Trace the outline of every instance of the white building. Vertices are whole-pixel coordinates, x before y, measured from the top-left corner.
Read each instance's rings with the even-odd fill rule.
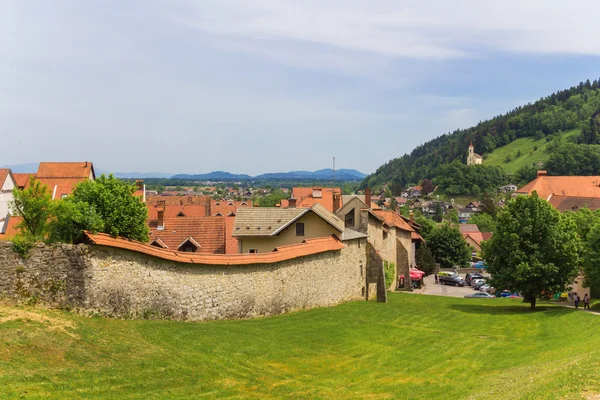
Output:
[[[10,212],[11,204],[13,200],[13,195],[12,193],[13,189],[16,185],[16,181],[10,169],[0,169],[0,233],[3,233],[5,229],[5,224],[8,219]]]

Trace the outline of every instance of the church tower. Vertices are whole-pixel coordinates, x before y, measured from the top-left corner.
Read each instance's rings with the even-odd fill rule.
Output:
[[[474,147],[471,141],[468,150],[467,165],[471,165],[482,164],[483,158],[479,155],[475,153],[474,152]]]

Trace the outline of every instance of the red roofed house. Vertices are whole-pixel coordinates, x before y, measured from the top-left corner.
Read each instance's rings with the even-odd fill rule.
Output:
[[[528,195],[536,191],[539,197],[548,201],[552,195],[573,197],[594,198],[600,198],[600,176],[548,176],[546,171],[540,170],[535,179],[516,191],[516,194],[524,194]]]
[[[285,199],[281,201],[281,208],[309,208],[317,203],[321,205],[330,212],[336,212],[343,205],[342,203],[341,188],[331,188],[315,187],[311,188],[299,187],[293,187],[290,199]]]
[[[71,194],[77,184],[87,179],[94,180],[95,176],[93,165],[91,162],[86,161],[84,162],[40,162],[36,176],[36,179],[49,188],[52,199],[59,199],[64,198]],[[26,187],[30,184],[27,182]]]
[[[9,169],[0,169],[0,233],[5,233],[6,223],[10,216],[10,206],[13,200],[13,193],[12,195],[13,188],[17,187],[17,183],[11,170]]]
[[[16,181],[17,187],[19,187],[19,189],[24,189],[31,177],[35,177],[35,174],[29,173],[13,173],[13,175]]]
[[[460,224],[459,228],[461,233],[463,237],[466,241],[469,246],[476,252],[480,252],[482,242],[491,239],[492,233],[488,232],[481,232],[476,224]]]
[[[222,216],[235,217],[238,207],[252,207],[253,205],[252,201],[242,201],[220,200],[211,200],[210,211],[212,216]]]
[[[181,217],[199,217],[210,216],[210,209],[211,205],[210,198],[205,196],[148,196],[147,198],[146,205],[148,209],[148,221],[157,220],[158,216],[158,209],[160,208],[164,210],[164,218]]]

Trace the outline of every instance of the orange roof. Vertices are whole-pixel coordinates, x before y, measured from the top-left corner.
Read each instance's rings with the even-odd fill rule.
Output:
[[[334,205],[333,198],[334,192],[338,194],[340,199],[339,204],[340,209],[343,205],[343,202],[340,188],[325,188],[317,187],[313,188],[295,187],[292,190],[291,198],[296,199],[296,208],[309,208],[318,203],[325,207],[330,212],[334,212]],[[289,205],[289,200],[281,200],[281,208],[287,208]],[[316,189],[320,189],[321,197],[314,197],[312,192]]]
[[[29,181],[31,176],[35,177],[36,175],[37,174],[25,173],[13,173],[16,183],[19,188],[23,189]]]
[[[163,259],[184,263],[212,265],[241,265],[264,264],[275,263],[301,257],[325,252],[341,250],[344,246],[336,237],[331,237],[312,239],[307,240],[302,243],[288,246],[277,247],[274,252],[268,253],[220,255],[222,254],[207,254],[172,251],[168,249],[163,249],[136,241],[120,238],[114,238],[109,235],[103,234],[92,234],[86,231],[86,235],[91,242],[96,245],[119,248],[137,252]]]
[[[233,236],[235,217],[225,217],[225,254],[238,254],[238,238]]]
[[[422,236],[418,233],[414,231],[412,232],[411,233],[411,238],[412,240],[416,240],[425,241]]]
[[[2,168],[4,169],[0,169],[0,188],[1,188],[5,181],[7,177],[11,174],[11,170],[6,168]]]
[[[480,232],[478,225],[474,224],[460,224],[459,227],[459,229],[461,233]]]
[[[383,220],[388,226],[392,227],[396,227],[405,231],[414,232],[414,229],[406,222],[404,220],[399,214],[391,210],[385,210],[377,209],[372,212]]]
[[[201,253],[218,254],[225,254],[226,250],[225,223],[225,217],[204,217],[168,218],[164,218],[164,229],[159,230],[157,227],[157,221],[149,221],[150,233],[150,242],[159,238],[170,250],[177,250],[188,238],[192,238],[201,246],[197,251]]]
[[[95,179],[95,175],[92,162],[40,162],[36,176],[36,179],[48,187],[53,199],[59,199],[72,193],[77,184],[89,178]],[[24,187],[29,186],[28,181]]]
[[[95,178],[92,162],[85,162],[40,162],[37,174],[38,179],[53,178],[73,178],[86,179],[91,177]]]
[[[192,205],[192,204],[208,206],[210,203],[210,197],[204,196],[162,196],[159,195],[155,196],[147,196],[147,202],[148,206],[153,205],[157,205],[159,201],[164,201],[164,204],[168,206],[171,205]]]
[[[600,198],[587,197],[567,196],[551,195],[548,202],[558,210],[562,212],[569,211],[575,211],[582,208],[588,208],[593,211],[600,209]]]
[[[22,217],[18,216],[10,216],[8,219],[7,225],[6,225],[4,234],[0,234],[0,240],[9,240],[19,233],[19,228],[18,230],[16,226],[22,221]]]
[[[534,191],[537,191],[539,198],[548,199],[550,195],[569,196],[596,198],[600,198],[600,176],[554,176],[540,175],[535,179],[519,189],[516,193],[521,194],[530,194]]]
[[[218,213],[222,216],[229,216],[232,212],[234,216],[235,215],[239,207],[252,207],[253,205],[252,201],[238,201],[222,200],[218,201],[214,200],[211,200],[210,212],[212,216],[216,216]]]
[[[207,211],[205,205],[196,204],[184,205],[165,205],[164,207],[165,211],[164,216],[165,218],[184,217],[202,217],[207,216]],[[148,220],[157,220],[158,216],[158,212],[159,206],[155,204],[151,205],[147,203],[148,213]]]
[[[467,232],[462,234],[465,239],[470,238],[478,245],[480,246],[482,241],[484,241],[485,240],[482,233],[480,232]]]

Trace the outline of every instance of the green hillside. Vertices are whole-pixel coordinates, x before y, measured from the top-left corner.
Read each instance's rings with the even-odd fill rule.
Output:
[[[201,323],[87,318],[72,313],[31,307],[0,306],[0,399],[70,399],[91,398],[95,399],[282,398],[307,399],[515,399],[596,398],[600,391],[600,316],[567,308],[541,305],[534,311],[518,299],[470,299],[391,293],[389,303],[360,302],[260,319]]]
[[[535,164],[535,163],[547,161],[549,154],[545,151],[549,142],[544,138],[538,140],[528,137],[526,138],[520,138],[504,146],[497,148],[491,153],[485,156],[484,164],[486,165],[502,167],[507,173],[513,174],[523,167]],[[561,141],[565,142],[581,133],[581,129],[573,129],[559,135]],[[507,163],[507,157],[510,157],[511,161]]]
[[[439,176],[439,169],[454,162],[465,163],[469,144],[473,143],[476,153],[491,155],[483,164],[489,168],[482,168],[476,174],[491,175],[498,175],[493,166],[501,166],[504,171],[513,173],[523,166],[547,159],[547,154],[543,151],[546,146],[546,138],[552,138],[566,131],[575,136],[584,127],[592,127],[583,132],[580,138],[582,143],[589,144],[600,143],[600,84],[597,79],[592,82],[588,80],[570,88],[556,92],[535,102],[521,106],[471,127],[442,135],[417,147],[410,153],[389,161],[378,168],[376,172],[363,179],[361,187],[380,187],[386,184],[391,184],[396,188],[417,183],[424,179],[433,179]],[[509,166],[504,164],[507,154],[512,160]],[[592,123],[594,115],[599,117],[597,123]],[[520,149],[522,156],[515,157]],[[537,144],[538,150],[533,150]]]

